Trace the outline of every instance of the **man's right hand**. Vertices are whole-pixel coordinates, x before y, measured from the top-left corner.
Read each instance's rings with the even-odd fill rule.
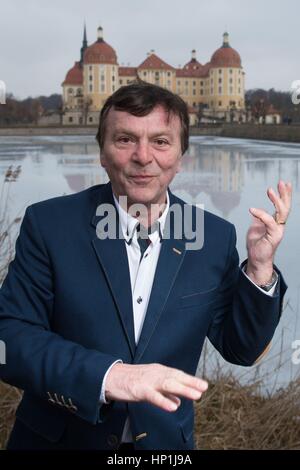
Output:
[[[158,364],[132,365],[130,364],[116,363],[109,372],[106,379],[105,396],[107,400],[112,400],[134,402],[146,401],[166,411],[176,411],[180,404],[180,396],[191,400],[198,400],[206,390],[208,386],[207,382],[196,377],[185,373],[180,370]]]

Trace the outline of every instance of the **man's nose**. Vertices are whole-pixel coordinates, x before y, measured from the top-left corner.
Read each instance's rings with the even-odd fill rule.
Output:
[[[136,146],[133,155],[133,160],[141,165],[145,166],[146,165],[151,162],[153,158],[150,145],[148,143],[144,142],[139,142]]]

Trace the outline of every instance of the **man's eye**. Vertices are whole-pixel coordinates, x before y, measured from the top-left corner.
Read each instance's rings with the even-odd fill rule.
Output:
[[[124,136],[125,137],[119,137],[117,140],[118,142],[127,144],[128,143],[132,141],[133,140],[128,137]]]
[[[155,143],[159,146],[163,146],[168,144],[168,141],[167,141],[163,139],[156,139]]]

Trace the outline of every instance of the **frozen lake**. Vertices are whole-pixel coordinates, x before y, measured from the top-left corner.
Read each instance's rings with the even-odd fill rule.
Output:
[[[266,195],[266,189],[270,186],[276,188],[279,178],[292,182],[294,188],[293,209],[289,219],[286,234],[277,254],[276,263],[283,273],[289,288],[285,297],[283,317],[275,335],[271,352],[261,363],[258,368],[246,369],[234,367],[235,372],[243,375],[247,380],[257,374],[265,377],[265,383],[277,388],[299,374],[300,365],[293,365],[291,360],[292,350],[291,344],[294,339],[300,339],[299,306],[300,278],[299,210],[300,202],[300,144],[294,144],[210,137],[192,137],[189,152],[184,156],[182,169],[170,187],[174,193],[188,202],[204,204],[205,208],[231,221],[236,226],[238,237],[238,248],[241,260],[245,259],[245,236],[251,220],[248,208],[252,206],[266,208],[273,214],[273,208]],[[56,196],[77,192],[92,185],[107,182],[107,177],[99,162],[99,152],[94,137],[84,136],[42,137],[0,137],[0,189],[1,193],[0,210],[0,219],[6,206],[10,217],[22,216],[26,206],[34,202]],[[11,184],[7,195],[8,185],[3,186],[4,176],[9,165],[21,166],[21,172],[17,181]],[[280,359],[283,364],[279,371],[275,371],[281,351]],[[209,361],[215,361],[215,355]]]

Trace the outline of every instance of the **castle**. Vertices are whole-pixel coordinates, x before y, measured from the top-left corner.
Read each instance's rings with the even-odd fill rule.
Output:
[[[181,68],[173,67],[157,56],[153,50],[149,52],[145,60],[136,67],[119,66],[115,50],[104,40],[102,26],[97,29],[97,40],[88,47],[86,32],[86,27],[84,27],[83,41],[80,53],[80,58],[68,72],[62,84],[63,90],[63,125],[97,125],[99,120],[99,113],[106,99],[119,87],[135,81],[138,77],[144,81],[162,86],[181,96],[188,105],[191,125],[195,125],[201,118],[205,120],[244,120],[245,112],[245,103],[244,92],[245,74],[243,70],[239,53],[229,45],[229,33],[223,33],[223,45],[213,53],[209,62],[202,64],[196,59],[196,51],[192,50],[191,59]]]

